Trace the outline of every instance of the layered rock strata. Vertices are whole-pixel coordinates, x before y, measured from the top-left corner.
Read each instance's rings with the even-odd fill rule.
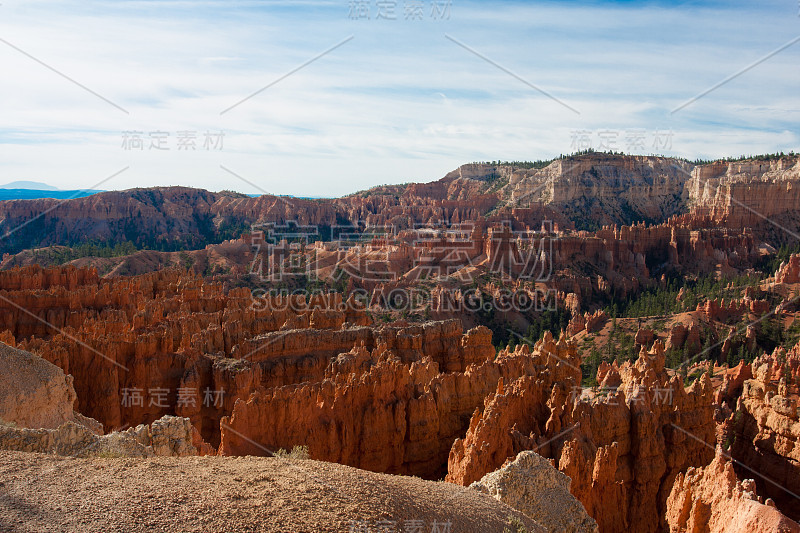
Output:
[[[137,457],[198,455],[196,444],[206,453],[209,449],[196,432],[187,418],[165,416],[149,425],[141,425],[125,431],[102,435],[102,425],[96,421],[72,410],[76,398],[72,377],[67,375],[58,367],[33,354],[2,344],[0,350],[0,449],[84,457]]]

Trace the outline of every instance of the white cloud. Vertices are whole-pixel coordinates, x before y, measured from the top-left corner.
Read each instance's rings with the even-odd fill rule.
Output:
[[[612,3],[529,4],[453,2],[450,20],[406,21],[399,1],[396,21],[348,20],[348,2],[70,2],[12,0],[0,7],[0,37],[129,111],[124,113],[1,42],[0,61],[5,74],[0,84],[0,182],[34,178],[66,188],[89,187],[126,165],[131,169],[103,185],[108,188],[181,184],[218,190],[227,188],[258,192],[218,168],[221,163],[272,192],[315,196],[344,194],[380,183],[433,180],[465,161],[493,159],[538,159],[570,152],[573,130],[672,130],[674,155],[706,157],[797,148],[800,113],[796,101],[800,42],[673,115],[672,109],[800,33],[800,19],[786,16],[784,4],[724,6],[690,4],[682,7]],[[122,131],[169,131],[170,152],[122,150]],[[223,151],[177,151],[175,135],[182,130],[198,131],[225,132]],[[579,116],[443,37],[447,33],[580,111]],[[225,114],[219,113],[350,35],[354,39]]]

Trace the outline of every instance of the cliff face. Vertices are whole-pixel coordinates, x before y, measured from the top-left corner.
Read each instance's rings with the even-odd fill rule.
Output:
[[[641,220],[653,222],[663,221],[683,210],[684,184],[689,178],[692,165],[681,161],[668,158],[637,156],[615,156],[598,153],[558,160],[543,169],[515,169],[504,167],[500,168],[502,179],[508,183],[499,189],[502,197],[515,206],[525,207],[535,202],[546,204],[555,211],[562,212],[580,228],[587,229],[610,224],[627,224]]]
[[[797,408],[797,378],[800,374],[800,344],[787,353],[779,348],[775,353],[757,358],[753,363],[753,379],[746,380],[735,411],[731,417],[729,431],[733,438],[730,444],[730,455],[748,468],[736,467],[742,476],[754,477],[760,495],[772,498],[783,513],[795,520],[800,518],[800,503],[795,495],[800,492],[800,420]]]
[[[167,416],[148,425],[140,425],[134,429],[103,435],[101,424],[72,410],[76,399],[72,376],[65,374],[62,369],[31,353],[0,343],[0,450],[10,450],[81,457],[102,456],[137,457],[198,455],[198,449],[208,450],[208,445],[202,442],[188,419]]]
[[[76,399],[76,394],[72,385],[72,378],[54,365],[30,353],[0,343],[0,423],[8,423],[27,428],[55,428],[66,422],[74,420],[73,405]]]
[[[128,240],[153,246],[160,240],[179,237],[183,247],[199,247],[203,241],[203,235],[213,229],[211,207],[220,195],[206,191],[182,187],[161,188],[106,192],[66,201],[51,199],[0,201],[0,219],[3,232],[11,232],[3,243],[3,252],[16,251],[26,248],[81,242],[120,242]]]
[[[517,291],[529,290],[534,299],[531,280],[546,280],[546,287],[540,283],[537,288],[554,290],[565,299],[571,298],[570,308],[613,294],[618,298],[655,284],[664,271],[683,271],[694,275],[718,272],[732,273],[750,267],[761,259],[760,243],[750,231],[711,227],[696,228],[682,220],[656,226],[607,226],[595,232],[566,233],[538,228],[511,228],[507,225],[493,225],[479,221],[467,227],[408,230],[400,231],[393,237],[375,238],[366,246],[343,248],[339,242],[319,242],[287,251],[286,246],[260,247],[253,264],[275,264],[291,269],[290,261],[299,257],[309,276],[335,282],[339,273],[346,272],[352,285],[372,292],[370,302],[380,302],[395,289],[412,287],[423,292],[430,290],[433,311],[439,318],[448,316],[447,299],[452,300],[451,308],[464,309],[463,299],[470,282],[503,276],[505,286],[492,282],[482,282],[480,288],[484,293],[498,294],[511,286]],[[451,280],[440,280],[432,287],[425,287],[425,281],[450,275]],[[260,236],[247,237],[256,245]]]
[[[370,470],[398,473],[411,473],[427,477],[442,477],[449,448],[455,438],[465,432],[471,413],[503,376],[517,376],[530,368],[528,361],[519,358],[506,365],[493,362],[494,350],[491,344],[491,333],[485,328],[475,328],[462,336],[456,322],[445,322],[458,336],[448,338],[422,328],[407,328],[399,331],[396,340],[383,337],[371,351],[359,341],[353,349],[330,360],[324,374],[299,385],[266,387],[235,405],[231,417],[221,421],[222,435],[221,453],[263,455],[266,449],[289,448],[297,444],[308,445],[312,457],[351,465]]]
[[[217,193],[183,187],[166,187],[99,193],[91,196],[65,201],[51,199],[0,201],[0,230],[10,233],[4,240],[0,251],[15,253],[23,249],[95,241],[116,243],[131,241],[140,247],[176,249],[201,248],[205,245],[241,235],[253,225],[272,223],[281,225],[291,222],[301,226],[317,226],[322,231],[336,225],[412,227],[420,223],[458,222],[478,219],[497,203],[496,197],[489,195],[471,196],[469,187],[462,193],[439,194],[428,187],[419,192],[433,196],[417,196],[413,187],[401,195],[357,195],[335,199],[317,200],[277,197],[266,195],[253,198],[227,193]]]
[[[270,450],[307,444],[313,457],[379,471],[414,474],[467,484],[494,470],[519,451],[533,449],[554,461],[573,478],[572,490],[605,532],[634,523],[654,528],[673,474],[686,466],[706,463],[708,449],[671,426],[677,425],[706,442],[714,442],[710,390],[697,384],[687,392],[664,375],[662,351],[641,355],[637,364],[604,370],[603,384],[617,383],[619,390],[604,398],[578,402],[581,375],[576,347],[548,334],[531,350],[524,346],[496,356],[488,329],[476,328],[464,333],[458,321],[374,326],[363,312],[343,309],[340,297],[275,297],[255,305],[248,290],[224,288],[179,271],[165,271],[128,278],[99,279],[93,270],[28,268],[0,274],[4,335],[74,375],[78,411],[101,421],[107,429],[152,422],[165,415],[187,416],[205,439],[226,454],[266,454]],[[621,513],[600,513],[602,498],[613,498]]]
[[[732,463],[722,450],[718,447],[714,461],[704,468],[690,468],[684,473],[678,474],[667,501],[667,510],[666,517],[671,533],[793,533],[800,532],[800,525],[784,516],[776,508],[771,500],[764,501],[756,492],[755,482],[751,479],[738,480]]]
[[[708,216],[719,222],[725,222],[729,227],[762,225],[765,217],[773,217],[797,210],[800,203],[800,157],[788,157],[769,161],[717,162],[697,167],[692,171],[692,177],[687,184],[689,203],[693,213],[699,216]]]
[[[797,157],[785,157],[777,160],[730,163],[719,162],[695,167],[683,161],[658,157],[589,154],[557,160],[541,169],[472,164],[463,166],[436,182],[377,188],[337,199],[314,200],[271,196],[247,197],[233,193],[216,193],[183,187],[171,187],[108,192],[66,201],[49,199],[0,201],[0,232],[11,232],[3,241],[0,251],[13,254],[27,248],[92,241],[119,243],[127,240],[151,249],[199,248],[239,236],[253,225],[271,223],[316,226],[321,236],[337,225],[386,226],[404,230],[420,224],[457,224],[467,221],[513,221],[519,226],[538,227],[544,219],[556,222],[563,229],[594,229],[613,224],[623,225],[643,221],[658,225],[675,215],[690,214],[694,219],[738,229],[744,226],[764,226],[763,217],[795,215],[800,201],[800,168]]]
[[[507,358],[525,357],[530,359],[536,371],[504,382],[483,401],[483,409],[474,411],[465,438],[455,441],[449,455],[447,481],[467,485],[478,480],[484,475],[500,467],[506,459],[525,449],[535,449],[536,444],[545,441],[565,428],[562,417],[566,400],[580,383],[579,359],[574,345],[566,344],[563,340],[557,344],[548,331],[531,352],[524,344],[512,352],[502,350],[497,358],[500,365]],[[546,450],[537,450],[541,455],[550,456]]]
[[[404,361],[399,349],[382,344],[371,351],[360,345],[330,361],[324,378],[297,385],[266,388],[236,403],[231,416],[222,420],[221,453],[263,455],[266,451],[301,444],[308,445],[311,457],[382,472],[415,474],[425,477],[441,477],[450,445],[455,438],[466,430],[470,414],[504,373],[522,371],[522,362],[507,370],[492,363],[493,352],[487,330],[479,329],[467,333],[458,344],[464,366],[471,359],[474,364],[465,371],[444,372],[442,366],[429,357]],[[483,350],[470,356],[469,338],[476,335],[483,337]]]
[[[555,461],[561,471],[572,479],[571,490],[604,532],[623,531],[635,525],[638,531],[658,531],[667,496],[676,474],[690,465],[702,466],[712,460],[714,433],[711,385],[707,378],[696,382],[686,391],[677,378],[669,379],[664,370],[663,346],[656,342],[652,353],[642,352],[634,365],[626,363],[617,372],[617,380],[603,376],[604,383],[618,383],[606,397],[581,398],[586,392],[577,387],[581,373],[566,364],[573,360],[569,353],[575,348],[562,343],[560,347],[543,341],[533,352],[558,358],[567,375],[550,386],[540,378],[521,377],[487,398],[482,413],[475,412],[465,439],[455,441],[448,463],[448,480],[465,485],[492,470],[520,451],[530,448]]]
[[[22,348],[39,354],[73,376],[78,397],[75,409],[102,422],[106,429],[151,422],[167,413],[187,415],[208,440],[219,442],[219,418],[230,411],[237,396],[246,396],[267,377],[286,385],[323,371],[326,363],[316,367],[308,362],[337,352],[341,346],[352,347],[347,341],[348,331],[332,333],[329,345],[299,347],[298,342],[314,342],[303,332],[285,331],[286,339],[279,345],[267,340],[263,347],[249,342],[255,337],[277,331],[287,324],[298,323],[324,328],[341,327],[359,328],[370,321],[366,316],[337,311],[321,314],[321,310],[343,305],[340,299],[294,297],[274,298],[258,302],[270,310],[256,309],[249,290],[236,288],[224,293],[221,285],[204,283],[201,279],[173,269],[130,278],[99,279],[92,269],[28,267],[0,274],[0,328]],[[268,358],[260,357],[259,349],[275,344]],[[371,344],[375,342],[373,335],[363,335]]]

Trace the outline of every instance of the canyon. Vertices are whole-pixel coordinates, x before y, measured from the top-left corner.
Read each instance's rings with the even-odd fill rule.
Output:
[[[196,448],[210,454],[270,456],[278,450],[306,445],[311,458],[384,473],[413,475],[467,485],[502,467],[520,453],[532,449],[571,478],[570,490],[603,531],[622,531],[635,525],[642,531],[657,531],[668,512],[668,498],[675,482],[689,467],[702,468],[712,462],[717,441],[732,438],[732,456],[791,491],[796,464],[793,427],[797,418],[796,400],[785,399],[787,376],[795,379],[800,368],[797,348],[756,359],[752,372],[743,364],[715,390],[707,372],[685,389],[679,376],[665,367],[665,347],[655,334],[648,337],[636,360],[599,368],[600,392],[582,385],[579,346],[562,334],[557,340],[548,332],[534,344],[494,350],[491,331],[480,325],[465,332],[459,320],[376,323],[369,310],[348,305],[339,294],[279,296],[256,302],[246,289],[225,288],[181,270],[165,270],[133,277],[100,278],[94,269],[26,267],[0,273],[3,341],[42,356],[70,374],[75,411],[100,421],[105,432],[154,423],[166,416],[185,417],[197,431]],[[741,304],[704,304],[696,313],[719,320],[744,309]],[[791,517],[795,514],[793,499],[759,483],[759,491]],[[722,423],[722,436],[717,435],[714,412],[738,406]],[[776,273],[780,279],[796,260],[796,255]],[[606,512],[612,500],[615,513]]]
[[[318,200],[166,188],[101,193],[60,203],[46,199],[0,202],[0,230],[25,225],[2,242],[0,273],[0,356],[3,376],[29,367],[44,381],[10,380],[0,393],[0,431],[0,449],[81,456],[88,444],[113,457],[162,460],[273,460],[300,449],[312,460],[366,471],[357,482],[411,475],[428,480],[427,490],[464,495],[495,518],[510,510],[529,527],[589,531],[795,531],[800,518],[798,388],[800,381],[800,255],[777,225],[798,229],[800,165],[796,156],[698,164],[668,158],[591,154],[561,158],[541,167],[466,164],[436,182],[381,187],[342,198]],[[81,239],[110,246],[126,242],[136,245],[104,256],[78,253]],[[544,505],[531,505],[530,490],[572,510],[562,518]]]

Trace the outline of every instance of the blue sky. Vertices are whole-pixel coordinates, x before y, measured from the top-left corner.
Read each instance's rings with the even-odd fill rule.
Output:
[[[383,2],[378,1],[182,1],[2,0],[0,20],[0,183],[18,180],[44,181],[64,189],[86,188],[119,189],[142,186],[177,185],[306,196],[338,196],[380,184],[434,180],[463,163],[479,160],[515,160],[549,158],[586,147],[703,158],[800,149],[800,41],[781,51],[675,113],[678,106],[800,36],[800,7],[797,0],[756,2],[519,2],[409,1]],[[228,111],[222,112],[269,84],[273,85]],[[164,150],[150,148],[159,136]],[[131,141],[138,137],[144,142],[141,151]]]

